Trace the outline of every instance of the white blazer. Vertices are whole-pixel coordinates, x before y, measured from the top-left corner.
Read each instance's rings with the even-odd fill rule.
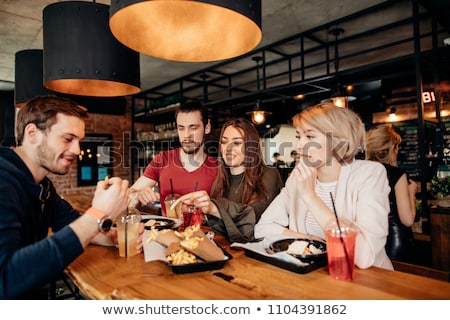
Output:
[[[337,183],[335,204],[338,215],[351,221],[359,228],[355,249],[355,265],[362,269],[375,266],[387,269],[393,269],[392,264],[385,251],[385,246],[388,233],[388,215],[390,210],[388,197],[390,189],[385,168],[379,163],[366,160],[356,160],[351,163],[342,167]],[[305,223],[307,211],[306,206],[300,198],[296,196],[297,192],[301,192],[294,178],[289,177],[285,186],[264,212],[261,218],[255,227],[255,239],[269,235],[280,234],[288,229],[307,234]]]

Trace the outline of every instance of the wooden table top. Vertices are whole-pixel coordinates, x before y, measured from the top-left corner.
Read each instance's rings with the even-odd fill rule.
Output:
[[[62,198],[66,200],[71,204],[73,208],[83,214],[87,209],[91,207],[91,205],[93,197],[94,192],[88,192],[90,193],[86,193],[68,194],[62,195]]]
[[[176,274],[162,261],[145,262],[143,254],[127,258],[120,258],[117,248],[91,245],[86,248],[84,253],[67,268],[67,273],[85,296],[91,299],[153,299],[162,300],[166,299],[217,300],[236,300],[251,299],[255,300],[312,299],[322,300],[333,299],[345,300],[356,299],[450,299],[450,283],[396,271],[386,270],[374,267],[364,270],[355,268],[353,281],[334,280],[329,275],[327,266],[304,274],[295,273],[246,256],[243,250],[231,249],[224,239],[218,239],[218,243],[233,256],[222,269],[184,274]]]

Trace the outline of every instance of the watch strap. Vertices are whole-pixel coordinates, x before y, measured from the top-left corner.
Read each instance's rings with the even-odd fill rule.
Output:
[[[94,218],[97,221],[101,220],[106,217],[106,213],[93,207],[90,207],[86,212],[86,214],[88,214]]]

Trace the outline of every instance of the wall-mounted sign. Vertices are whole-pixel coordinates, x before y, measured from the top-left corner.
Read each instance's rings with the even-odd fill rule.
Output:
[[[431,103],[436,101],[435,95],[434,91],[426,91],[422,92],[422,97],[423,103]]]

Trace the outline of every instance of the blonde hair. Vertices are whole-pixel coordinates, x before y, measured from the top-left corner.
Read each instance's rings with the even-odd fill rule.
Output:
[[[368,132],[367,137],[366,155],[366,159],[380,162],[389,164],[394,157],[393,149],[397,146],[399,146],[402,140],[400,135],[389,125],[380,125],[380,126],[373,128]]]
[[[364,144],[365,132],[364,126],[360,118],[356,113],[349,109],[344,108],[340,108],[331,103],[321,103],[308,108],[293,117],[293,123],[296,128],[302,124],[307,124],[313,127],[320,132],[326,135],[332,134],[332,141],[331,149],[334,157],[341,163],[348,163],[352,162],[357,154],[361,151]]]

